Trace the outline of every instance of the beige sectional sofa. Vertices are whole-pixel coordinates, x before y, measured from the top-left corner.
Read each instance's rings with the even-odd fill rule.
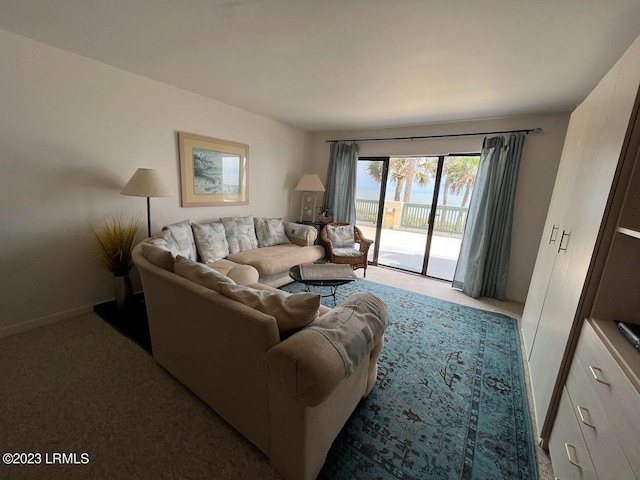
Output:
[[[312,480],[319,473],[331,445],[360,400],[373,389],[377,373],[376,361],[384,342],[384,330],[388,321],[386,308],[380,300],[369,294],[355,294],[334,309],[319,306],[319,296],[310,293],[290,295],[261,283],[240,284],[244,281],[266,280],[277,284],[282,281],[280,271],[286,267],[270,268],[267,260],[275,255],[249,255],[227,270],[228,275],[167,249],[160,243],[149,240],[133,248],[133,260],[142,278],[154,359],[268,456],[273,467],[285,480]],[[295,249],[290,246],[279,250],[290,256]],[[254,276],[247,273],[247,264],[256,269]],[[366,346],[354,354],[352,348]],[[316,250],[313,245],[299,246]],[[343,331],[350,324],[351,332]]]

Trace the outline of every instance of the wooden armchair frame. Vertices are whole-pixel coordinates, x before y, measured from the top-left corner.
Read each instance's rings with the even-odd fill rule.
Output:
[[[359,243],[359,251],[364,255],[358,256],[340,256],[335,254],[332,242],[328,237],[326,230],[327,225],[336,226],[352,225],[348,223],[334,222],[328,224],[322,228],[320,236],[322,242],[325,248],[328,261],[332,263],[343,264],[347,264],[351,266],[353,270],[364,268],[364,273],[363,275],[366,279],[366,272],[368,264],[367,259],[369,248],[375,242],[364,237],[361,231],[357,226],[353,225],[354,231],[355,243]]]

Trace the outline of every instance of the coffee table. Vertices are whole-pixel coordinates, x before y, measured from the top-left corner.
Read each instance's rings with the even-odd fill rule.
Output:
[[[321,295],[321,297],[332,297],[336,306],[336,295],[337,287],[351,282],[357,280],[356,276],[348,265],[341,264],[321,263],[317,264],[309,264],[297,265],[290,268],[289,272],[289,276],[293,279],[305,285],[305,291],[310,292],[310,286],[330,287],[330,295]],[[321,266],[321,271],[314,275],[310,278],[302,275],[301,266],[304,269],[303,265],[317,265]]]

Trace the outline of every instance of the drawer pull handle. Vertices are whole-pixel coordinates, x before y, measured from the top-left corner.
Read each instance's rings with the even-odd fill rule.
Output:
[[[585,407],[578,405],[576,408],[578,412],[580,418],[582,422],[586,425],[595,429],[597,427],[592,423],[591,423],[587,420],[585,418],[583,411],[587,412],[587,414],[589,414],[589,410]]]
[[[596,381],[605,385],[610,385],[609,383],[605,381],[598,377],[598,374],[595,372],[601,372],[601,369],[597,367],[589,366],[589,368],[593,376]]]
[[[574,451],[575,453],[576,449],[575,446],[568,443],[565,443],[565,447],[568,459],[569,462],[573,465],[579,468],[581,468],[580,464],[573,460],[570,452],[569,447],[571,447]]]
[[[554,243],[555,243],[557,238],[557,234],[559,227],[558,225],[553,225],[549,240],[549,244]]]

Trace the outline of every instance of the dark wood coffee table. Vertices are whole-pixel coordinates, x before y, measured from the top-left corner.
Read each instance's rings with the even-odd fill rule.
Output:
[[[332,297],[335,305],[336,299],[337,288],[342,285],[358,280],[351,268],[343,264],[320,263],[324,271],[325,275],[320,278],[304,278],[301,274],[301,265],[297,265],[290,268],[289,272],[289,276],[293,279],[305,285],[305,291],[310,292],[310,286],[329,287],[331,293],[328,295],[321,295],[321,297]],[[352,277],[347,278],[345,267],[349,268]]]

